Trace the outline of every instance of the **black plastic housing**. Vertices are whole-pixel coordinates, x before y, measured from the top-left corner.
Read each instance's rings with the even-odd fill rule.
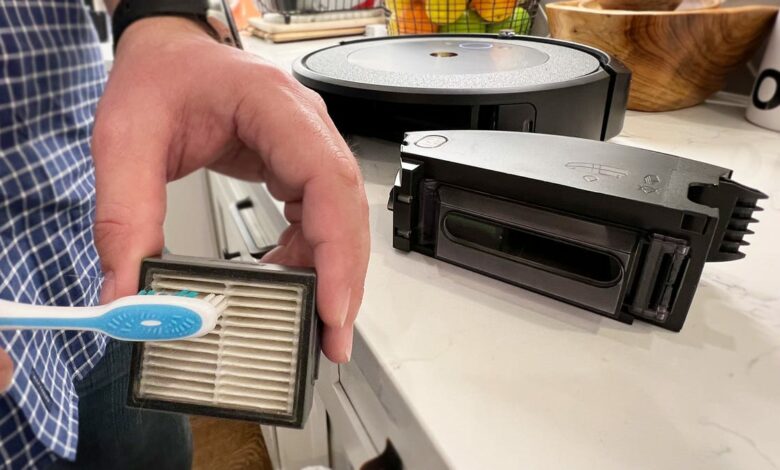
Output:
[[[631,72],[616,59],[597,49],[572,42],[532,36],[518,36],[439,34],[435,38],[460,38],[489,37],[522,42],[548,43],[578,50],[596,58],[600,64],[599,71],[574,79],[541,87],[524,87],[521,82],[512,91],[484,89],[472,94],[460,92],[456,94],[430,93],[423,89],[408,89],[353,86],[316,73],[306,66],[306,59],[318,51],[305,55],[294,64],[293,75],[304,85],[318,92],[327,104],[329,114],[341,132],[400,141],[405,132],[441,129],[471,129],[517,131],[571,136],[599,140],[606,140],[618,134],[622,129],[631,77]],[[394,41],[395,37],[341,42],[345,44],[375,41]],[[402,36],[398,39],[408,39],[416,36]]]
[[[314,386],[318,373],[320,350],[319,322],[316,310],[316,275],[314,269],[302,268],[293,268],[277,265],[249,262],[217,260],[171,255],[164,255],[158,258],[147,258],[142,263],[138,290],[147,288],[155,273],[175,274],[202,277],[214,280],[252,281],[270,283],[296,284],[303,287],[301,316],[297,356],[298,360],[292,413],[288,414],[256,412],[235,408],[208,406],[196,404],[145,398],[139,395],[138,389],[143,362],[144,342],[134,343],[128,394],[128,406],[164,411],[254,421],[262,424],[298,428],[302,428],[309,414],[313,400]]]
[[[393,245],[403,251],[417,251],[630,324],[636,317],[677,332],[682,328],[705,262],[740,259],[754,211],[762,210],[755,203],[766,195],[730,180],[731,170],[658,152],[568,137],[496,131],[438,131],[408,133],[401,148],[401,167],[390,195],[389,207],[393,212]]]

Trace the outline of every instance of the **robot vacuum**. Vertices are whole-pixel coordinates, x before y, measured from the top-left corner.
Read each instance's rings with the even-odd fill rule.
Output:
[[[477,129],[533,132],[605,140],[617,135],[622,127],[630,80],[630,71],[608,54],[590,47],[568,42],[538,37],[503,35],[448,34],[375,38],[345,42],[313,52],[297,60],[293,68],[294,75],[304,85],[316,91],[324,98],[331,116],[341,132],[400,140],[405,132],[441,129]]]

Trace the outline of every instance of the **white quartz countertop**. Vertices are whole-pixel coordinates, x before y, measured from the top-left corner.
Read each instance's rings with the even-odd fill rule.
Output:
[[[707,265],[683,331],[677,334],[638,321],[629,326],[415,253],[402,253],[392,249],[391,214],[385,207],[398,162],[398,145],[361,138],[355,143],[366,180],[373,240],[365,298],[357,325],[358,340],[366,346],[352,358],[361,367],[379,367],[445,459],[452,467],[468,469],[520,468],[681,469],[780,469],[780,198],[780,134],[754,127],[743,119],[743,108],[710,103],[684,110],[660,114],[628,113],[622,134],[613,142],[666,152],[734,169],[734,179],[770,195],[745,251],[747,258],[736,262]],[[248,38],[245,47],[287,68],[298,55],[337,41],[329,40],[275,46]]]

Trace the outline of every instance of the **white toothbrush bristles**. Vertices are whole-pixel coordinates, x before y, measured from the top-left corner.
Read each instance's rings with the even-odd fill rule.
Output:
[[[226,296],[221,294],[209,293],[205,293],[192,290],[166,291],[168,290],[163,291],[150,288],[140,290],[139,295],[169,295],[178,296],[201,299],[213,305],[216,309],[218,315],[221,315],[227,306]]]
[[[218,314],[222,315],[221,314],[227,306],[227,303],[225,295],[221,295],[210,293],[202,300],[204,300],[214,305],[218,313]]]

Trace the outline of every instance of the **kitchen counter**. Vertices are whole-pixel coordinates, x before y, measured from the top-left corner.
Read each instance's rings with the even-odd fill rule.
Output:
[[[398,164],[398,144],[358,138],[354,143],[366,181],[373,241],[364,302],[358,319],[353,360],[394,425],[403,431],[395,448],[409,447],[403,436],[411,436],[437,456],[431,465],[464,468],[597,468],[780,469],[780,246],[780,135],[748,124],[743,118],[744,109],[729,103],[712,102],[686,110],[654,114],[629,112],[622,133],[613,142],[661,151],[734,169],[735,180],[770,194],[745,251],[747,258],[736,262],[707,265],[683,331],[677,334],[640,322],[626,325],[415,253],[403,253],[392,249],[391,216],[385,205]],[[336,42],[332,40],[276,45],[249,38],[245,48],[287,68],[299,54]]]

